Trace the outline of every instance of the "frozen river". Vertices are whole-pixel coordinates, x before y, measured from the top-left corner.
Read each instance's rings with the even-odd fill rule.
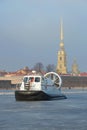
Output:
[[[78,91],[67,90],[65,93],[67,97],[67,99],[59,100],[45,101],[41,101],[23,102],[16,102],[15,99],[14,94],[0,95],[0,130],[87,130],[87,91],[82,91],[78,90]]]

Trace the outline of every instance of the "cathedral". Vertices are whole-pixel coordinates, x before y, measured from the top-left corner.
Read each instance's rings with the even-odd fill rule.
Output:
[[[61,19],[60,30],[60,42],[59,47],[60,45],[60,50],[58,51],[58,55],[57,68],[56,69],[57,73],[62,74],[67,74],[67,67],[66,54],[64,46],[64,41],[63,28],[63,23]]]
[[[64,37],[63,26],[63,22],[61,19],[60,26],[60,42],[59,46],[58,57],[56,71],[58,74],[68,74],[67,64],[67,60],[66,53],[64,45]],[[76,60],[74,60],[74,62],[72,66],[71,74],[74,75],[78,75],[79,73],[78,66],[76,62]]]

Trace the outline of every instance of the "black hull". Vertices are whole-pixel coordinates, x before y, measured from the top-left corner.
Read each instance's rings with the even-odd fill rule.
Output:
[[[66,99],[66,96],[64,95],[59,95],[55,96],[49,95],[45,93],[42,91],[22,91],[19,90],[15,91],[15,97],[16,101],[35,101],[46,100],[59,99]]]

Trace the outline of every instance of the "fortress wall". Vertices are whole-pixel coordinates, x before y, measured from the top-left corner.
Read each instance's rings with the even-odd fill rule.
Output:
[[[11,77],[0,77],[0,89],[15,89],[16,88],[16,84],[17,84],[21,83],[23,76],[13,76]]]
[[[66,87],[71,88],[80,88],[81,87],[82,88],[87,87],[87,77],[79,76],[61,76],[63,84],[62,83],[62,87],[64,87],[68,88]]]
[[[63,84],[62,85],[63,88],[87,88],[87,77],[83,76],[85,77],[81,76],[61,76]],[[16,76],[14,77],[0,77],[0,89],[4,88],[8,89],[6,88],[14,88],[17,86],[15,85],[21,83],[23,76]]]
[[[11,88],[11,80],[0,80],[0,89],[6,89]]]
[[[21,83],[21,82],[23,78],[23,76],[12,76],[10,77],[0,77],[0,81],[3,80],[11,80],[11,84],[16,84]]]

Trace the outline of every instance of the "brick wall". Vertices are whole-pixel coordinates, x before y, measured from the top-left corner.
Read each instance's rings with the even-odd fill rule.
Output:
[[[80,77],[82,76],[61,76],[63,84],[62,83],[62,87],[67,88],[82,88],[86,87],[87,89],[87,77],[82,77],[84,76]],[[20,83],[21,80],[22,82],[22,77],[13,77],[10,79],[9,77],[9,81],[7,78],[7,80],[3,78],[4,79],[0,79],[0,89],[2,89],[15,88],[16,86],[16,84]]]
[[[83,87],[87,87],[87,77],[75,76],[61,76],[63,84],[62,83],[62,87],[74,88],[77,87],[75,88]]]
[[[11,88],[11,80],[0,80],[0,89],[6,89]]]

